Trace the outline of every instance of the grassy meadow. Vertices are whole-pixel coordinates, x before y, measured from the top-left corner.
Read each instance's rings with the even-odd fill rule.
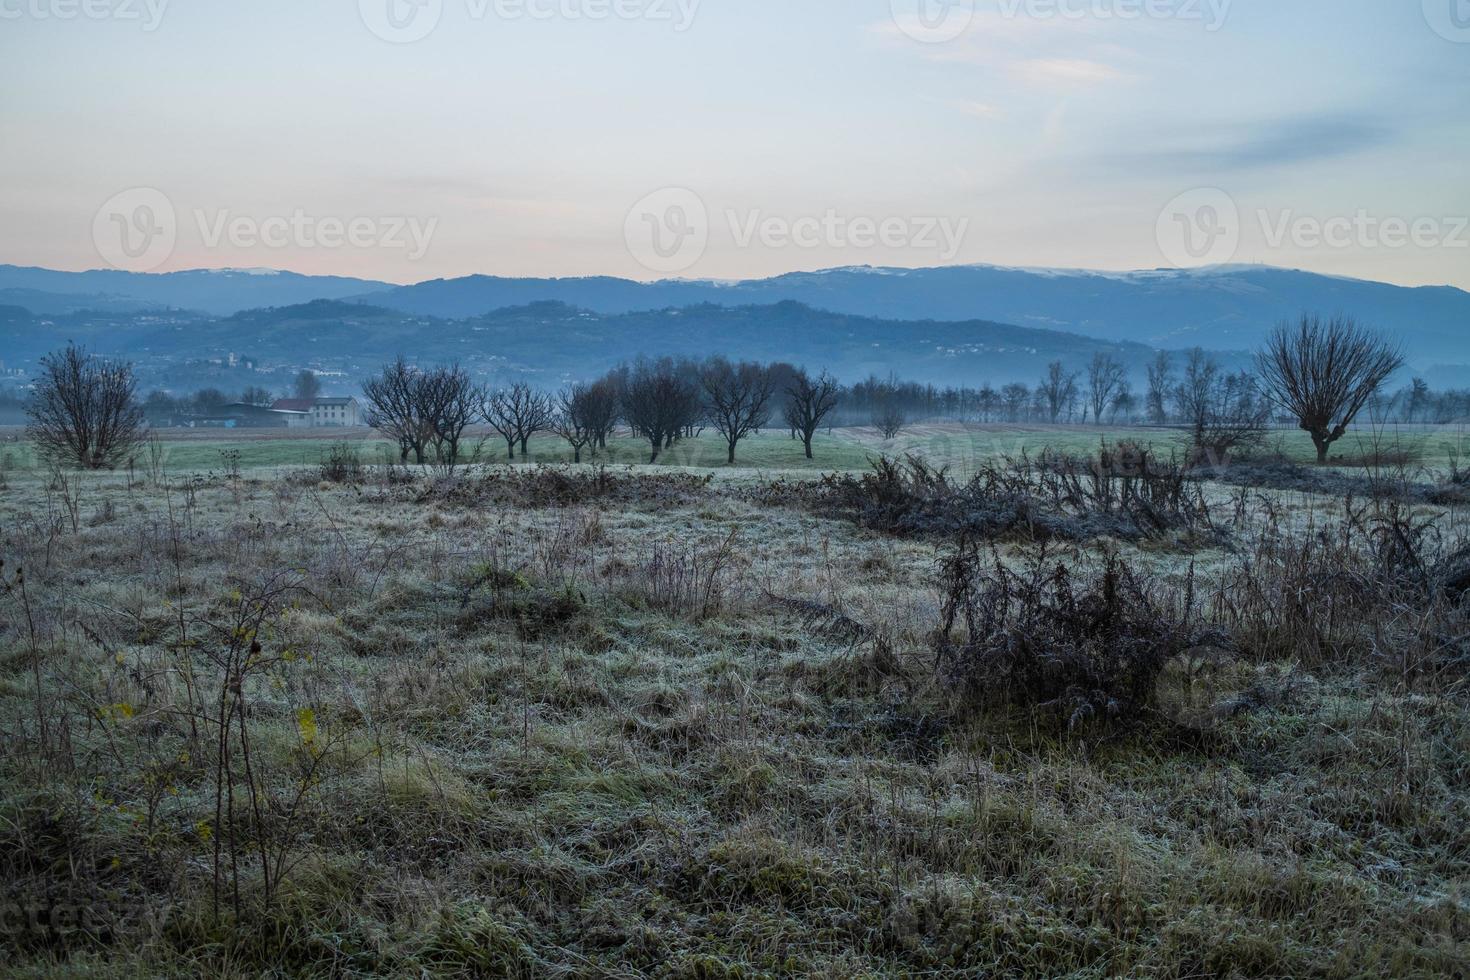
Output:
[[[1162,455],[1184,451],[1185,434],[1177,430],[1146,427],[934,424],[912,425],[889,441],[871,427],[824,430],[814,441],[814,459],[806,460],[801,443],[780,430],[766,430],[741,442],[734,469],[762,471],[796,470],[829,472],[865,470],[875,457],[916,454],[963,477],[971,475],[985,461],[1048,449],[1087,456],[1104,443],[1135,442],[1151,446]],[[269,430],[158,430],[160,462],[166,471],[178,474],[297,468],[320,466],[337,443],[350,444],[366,465],[397,460],[397,447],[367,428],[337,430],[308,430],[278,437]],[[1460,426],[1360,426],[1334,446],[1335,464],[1354,470],[1376,454],[1403,455],[1415,466],[1442,470],[1451,458],[1470,457],[1470,433]],[[728,470],[726,444],[718,434],[707,430],[696,438],[684,439],[660,454],[659,466],[698,470]],[[1300,431],[1285,428],[1270,434],[1263,451],[1274,457],[1304,464],[1316,461],[1310,439]],[[0,471],[33,472],[38,466],[20,428],[0,429]],[[648,462],[648,443],[624,433],[611,440],[607,450],[583,459],[617,465],[642,465]],[[573,457],[563,441],[546,433],[531,439],[527,461],[544,464],[569,463]],[[506,443],[493,433],[472,429],[469,455],[481,463],[505,462]],[[134,471],[147,470],[149,450],[139,452]]]
[[[864,429],[823,434],[813,463],[782,433],[750,440],[732,471],[716,438],[685,440],[657,466],[569,467],[554,440],[535,439],[530,463],[468,467],[451,477],[369,465],[339,483],[316,470],[329,440],[169,438],[161,473],[43,474],[9,443],[0,495],[0,971],[9,976],[908,977],[1446,977],[1470,972],[1470,626],[1448,586],[1470,515],[1454,488],[1435,484],[1446,438],[1427,435],[1412,465],[1366,496],[1181,481],[1170,489],[1057,492],[1051,475],[1006,469],[1000,457],[1050,445],[1095,454],[1103,433],[1090,429],[930,427],[885,442]],[[871,475],[870,458],[912,452],[982,480],[975,490]],[[639,463],[641,446],[617,439],[612,462]],[[1309,456],[1297,434],[1284,435],[1283,456]],[[365,463],[380,451],[356,432]]]

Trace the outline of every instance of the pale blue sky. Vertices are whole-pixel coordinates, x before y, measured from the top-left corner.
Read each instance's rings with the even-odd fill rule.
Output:
[[[72,0],[0,0],[0,262],[78,269],[103,266],[92,228],[100,205],[130,187],[158,188],[177,210],[178,242],[161,268],[263,266],[406,281],[468,274],[656,276],[627,247],[624,222],[636,201],[665,186],[690,188],[708,209],[710,245],[683,276],[742,277],[844,264],[934,265],[943,262],[1128,269],[1170,264],[1158,230],[1161,211],[1182,192],[1222,188],[1240,209],[1239,244],[1228,257],[1402,283],[1470,285],[1470,235],[1454,219],[1470,214],[1470,36],[1431,28],[1432,0],[1233,0],[1217,30],[1208,29],[1221,0],[1198,0],[1199,18],[1102,18],[1130,0],[1061,0],[1078,18],[1044,16],[1055,4],[984,0],[963,35],[940,44],[907,36],[887,0],[699,0],[687,31],[659,18],[503,18],[481,0],[445,0],[437,27],[419,42],[393,45],[371,33],[355,0],[170,0],[150,31],[147,0],[85,0],[109,16],[56,19]],[[437,222],[424,255],[385,245],[333,248],[208,242],[199,225],[224,213],[257,221],[302,212],[313,218],[402,217]],[[968,221],[963,240],[950,256],[921,242],[868,246],[828,235],[815,247],[738,239],[731,226],[757,216],[790,222],[831,212],[842,218]],[[1394,247],[1368,232],[1339,247],[1299,239],[1299,224],[1364,214],[1372,219],[1432,220],[1420,243]],[[576,0],[526,0],[540,9],[580,6]]]

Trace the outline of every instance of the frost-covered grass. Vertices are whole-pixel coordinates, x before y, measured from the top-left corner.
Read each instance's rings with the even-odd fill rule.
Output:
[[[1334,615],[1324,592],[1321,641],[1312,656],[1283,655],[1284,626],[1244,633],[1224,685],[1253,692],[1247,708],[1194,728],[1175,719],[1070,730],[1039,710],[957,706],[934,664],[942,542],[884,537],[753,492],[764,476],[743,468],[720,479],[619,469],[595,498],[574,478],[385,482],[377,471],[354,487],[248,468],[244,476],[138,484],[118,474],[85,478],[71,501],[37,474],[13,473],[0,497],[0,556],[9,590],[0,600],[0,970],[12,975],[824,976],[1454,976],[1470,970],[1463,942],[1470,905],[1470,710],[1461,667],[1393,660],[1421,630],[1417,608]],[[1267,507],[1307,542],[1338,518],[1343,503],[1290,496],[1233,515],[1219,491],[1229,540],[1191,552],[1169,542],[1071,544],[1052,557],[1082,576],[1112,550],[1162,582],[1206,593],[1255,553]],[[862,632],[826,627],[792,602],[840,614]],[[785,439],[751,444],[752,467],[767,455],[790,462]],[[878,440],[839,434],[854,469]],[[1009,539],[995,544],[1003,561],[1030,550]],[[221,769],[220,706],[231,756]]]

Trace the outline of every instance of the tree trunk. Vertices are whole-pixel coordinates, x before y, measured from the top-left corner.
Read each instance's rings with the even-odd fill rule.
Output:
[[[515,440],[511,437],[507,437],[508,443],[508,459],[513,462],[515,459]]]
[[[736,461],[736,442],[732,441],[728,445],[728,464],[733,466]]]
[[[1312,439],[1317,451],[1317,461],[1318,465],[1325,465],[1328,461],[1328,455],[1331,443],[1329,439],[1324,435],[1319,433],[1312,433]]]
[[[810,460],[814,458],[812,447],[813,434],[808,434],[803,438],[806,459]]]

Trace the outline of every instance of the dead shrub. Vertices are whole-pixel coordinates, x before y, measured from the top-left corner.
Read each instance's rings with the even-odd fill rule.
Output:
[[[810,493],[797,496],[819,511],[881,531],[904,536],[967,536],[995,538],[1011,535],[1034,541],[1058,540],[1079,541],[1102,537],[1136,540],[1181,530],[1216,533],[1199,483],[1175,460],[1163,460],[1146,447],[1128,443],[1112,446],[1105,443],[1095,457],[1080,457],[1047,451],[1035,458],[1025,455],[986,463],[967,485],[953,482],[946,471],[912,455],[901,461],[882,456],[864,476],[828,476]]]
[[[986,554],[970,539],[961,539],[941,565],[942,620],[935,639],[940,671],[961,706],[1020,705],[1064,719],[1070,729],[1088,722],[1121,722],[1141,719],[1155,706],[1160,677],[1169,662],[1193,649],[1226,642],[1217,634],[1197,624],[1193,583],[1177,592],[1158,587],[1115,554],[1106,555],[1100,571],[1080,574],[1043,547],[1036,550],[1019,570],[1008,567],[993,551]]]
[[[434,502],[471,506],[490,504],[531,509],[594,505],[611,506],[664,507],[688,503],[706,496],[713,477],[679,473],[644,473],[633,470],[621,471],[602,466],[591,469],[544,465],[525,467],[489,467],[470,478],[439,482],[430,486],[417,497],[417,503]]]
[[[535,583],[522,574],[488,563],[474,569],[464,589],[459,607],[460,628],[469,628],[488,622],[505,623],[514,629],[521,638],[531,640],[554,634],[567,632],[580,618],[587,605],[586,597],[569,582],[557,587],[547,587]]]
[[[319,473],[321,480],[337,484],[360,483],[363,475],[363,466],[360,454],[356,446],[345,442],[338,442],[329,447],[326,456],[320,464]]]
[[[719,612],[725,602],[728,576],[736,556],[736,531],[732,530],[723,540],[709,546],[666,544],[655,544],[643,562],[631,571],[630,584],[644,602],[651,607],[700,619],[707,618]]]

